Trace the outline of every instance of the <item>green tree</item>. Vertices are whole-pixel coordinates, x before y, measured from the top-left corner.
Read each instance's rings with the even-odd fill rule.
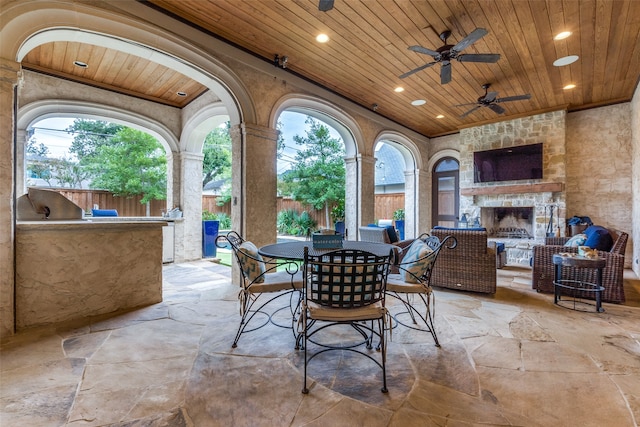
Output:
[[[306,133],[306,137],[294,136],[294,142],[303,148],[296,154],[296,162],[290,170],[283,174],[282,179],[281,191],[285,191],[294,199],[317,210],[324,209],[327,224],[329,224],[329,212],[331,206],[344,200],[345,194],[345,182],[344,145],[340,139],[332,138],[328,127],[308,116],[306,122],[311,127]]]
[[[90,156],[83,158],[94,177],[91,186],[111,191],[116,196],[130,197],[136,195],[142,194],[141,203],[147,204],[152,200],[166,200],[166,156],[163,148],[155,138],[143,132],[134,129],[123,127],[109,141],[99,145]]]
[[[74,138],[68,152],[75,154],[81,163],[92,163],[92,157],[96,154],[99,147],[110,144],[111,139],[114,135],[125,127],[120,125],[103,121],[76,119],[71,126],[66,129],[67,133],[73,134]]]
[[[229,134],[230,123],[227,122],[224,128],[218,127],[211,131],[204,140],[203,151],[204,156],[203,163],[203,188],[208,183],[215,180],[230,178],[231,174],[231,138]]]

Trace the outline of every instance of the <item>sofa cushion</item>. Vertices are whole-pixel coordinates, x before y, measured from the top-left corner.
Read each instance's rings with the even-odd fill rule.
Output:
[[[403,264],[400,273],[402,280],[408,283],[420,283],[414,276],[419,277],[423,274],[433,261],[433,257],[427,256],[434,251],[421,239],[416,239],[407,250],[407,251],[402,260]]]
[[[593,249],[597,249],[603,251],[610,251],[613,245],[613,239],[611,235],[607,229],[601,226],[593,225],[584,230],[583,234],[584,233],[587,237],[584,245],[589,247]]]
[[[573,236],[563,245],[566,247],[576,247],[580,246],[585,245],[587,238],[586,234],[581,233]]]

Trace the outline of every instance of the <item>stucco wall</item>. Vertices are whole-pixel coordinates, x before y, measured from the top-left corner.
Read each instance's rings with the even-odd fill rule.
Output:
[[[633,242],[640,242],[640,83],[636,88],[634,96],[631,103],[631,119],[632,157],[631,161],[632,165],[632,186],[633,202],[632,218]],[[633,269],[638,277],[640,275],[640,267],[639,263],[640,253],[640,245],[632,245],[632,252],[627,252],[627,257],[631,260]]]

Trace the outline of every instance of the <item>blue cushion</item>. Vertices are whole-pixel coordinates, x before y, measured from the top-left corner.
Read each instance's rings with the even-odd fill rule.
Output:
[[[500,242],[496,242],[496,252],[499,254],[503,252],[504,252],[505,248],[505,244]]]
[[[464,228],[456,228],[440,226],[434,226],[433,229],[442,230],[459,230],[478,231],[486,231],[486,228],[484,227]]]
[[[583,232],[587,237],[586,242],[585,240],[584,245],[589,247],[593,249],[604,251],[610,251],[613,245],[613,239],[609,232],[606,228],[599,226],[594,225],[587,228]]]
[[[92,216],[97,217],[105,217],[118,216],[118,213],[116,209],[92,209]]]

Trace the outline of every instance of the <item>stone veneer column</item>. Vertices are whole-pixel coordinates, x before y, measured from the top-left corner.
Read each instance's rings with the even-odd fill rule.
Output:
[[[14,104],[16,100],[14,89],[18,86],[20,65],[16,62],[0,58],[0,338],[7,337],[13,335],[15,326],[14,305],[14,249],[15,245],[14,232],[14,173],[15,155],[14,151],[15,123],[15,111]]]
[[[232,141],[232,178],[233,184],[231,205],[232,227],[246,239],[251,241],[259,247],[276,241],[277,231],[276,225],[277,215],[277,139],[279,132],[274,129],[254,124],[243,123],[238,126],[233,126],[230,131]]]
[[[375,164],[376,160],[374,156],[369,156],[362,154],[358,154],[358,165],[360,165],[360,173],[356,180],[352,181],[358,183],[359,193],[356,201],[359,205],[360,216],[359,220],[359,224],[364,225],[371,223],[376,220],[375,215]],[[348,199],[351,197],[348,193],[344,196]],[[355,236],[350,240],[356,240]]]
[[[358,185],[359,180],[358,177],[358,162],[356,157],[345,158],[345,228],[348,240],[356,240],[358,236],[357,230],[360,219],[358,216],[358,196],[359,192]]]
[[[173,173],[181,178],[178,186],[174,184],[173,196],[174,205],[178,205],[174,202],[179,200],[179,206],[183,212],[182,233],[176,232],[175,251],[175,262],[198,259],[202,258],[202,167],[204,155],[200,153],[182,152],[173,154]],[[167,205],[168,210],[175,206]],[[180,188],[176,195],[176,187]],[[179,167],[179,174],[175,169]]]
[[[405,187],[404,191],[405,195],[405,239],[417,237],[416,233],[420,233],[415,229],[420,215],[420,207],[417,198],[417,189],[419,185],[418,180],[420,176],[419,170],[413,169],[404,172],[405,178]]]

